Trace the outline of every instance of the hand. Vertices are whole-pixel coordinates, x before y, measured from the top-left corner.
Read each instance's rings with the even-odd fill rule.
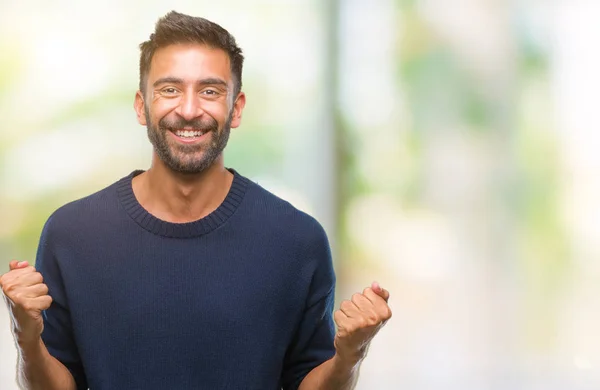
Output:
[[[41,313],[50,307],[52,299],[48,294],[48,288],[43,282],[43,277],[33,266],[29,266],[26,261],[21,262],[13,261],[9,263],[10,271],[0,277],[0,286],[10,314],[13,327],[13,334],[16,340],[19,345],[35,342],[39,339],[43,330],[43,321]]]
[[[341,303],[340,309],[334,313],[334,319],[338,327],[334,342],[336,349],[336,354],[342,359],[346,361],[357,362],[364,358],[369,345],[372,339],[391,317],[392,313],[387,303],[389,298],[389,292],[379,286],[378,282],[374,282],[371,286],[363,290],[362,294],[357,293],[352,296],[351,300],[346,300]]]

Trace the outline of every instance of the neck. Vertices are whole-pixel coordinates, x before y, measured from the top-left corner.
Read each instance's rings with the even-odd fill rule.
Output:
[[[134,178],[132,184],[134,194],[141,205],[151,214],[167,222],[178,223],[192,222],[203,218],[216,209],[225,199],[233,181],[233,174],[224,168],[223,155],[219,156],[211,166],[204,171],[196,174],[185,174],[171,170],[154,154],[151,168]]]

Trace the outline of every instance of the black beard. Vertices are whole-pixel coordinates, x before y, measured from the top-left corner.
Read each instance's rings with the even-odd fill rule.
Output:
[[[159,121],[157,129],[151,122],[149,112],[145,108],[147,121],[147,135],[159,158],[173,171],[185,174],[196,174],[204,171],[211,166],[214,162],[222,153],[228,142],[230,131],[230,127],[233,115],[232,109],[227,120],[219,132],[217,121],[213,118],[205,122],[196,119],[189,121],[182,118],[172,121],[164,118]],[[187,128],[192,130],[206,132],[210,137],[210,141],[195,145],[177,144],[170,145],[167,139],[167,132],[176,129],[182,129]],[[194,157],[199,154],[199,157]]]

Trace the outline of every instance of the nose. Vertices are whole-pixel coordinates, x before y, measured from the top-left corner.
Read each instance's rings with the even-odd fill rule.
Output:
[[[184,93],[180,100],[178,105],[176,109],[176,113],[181,117],[186,120],[190,121],[200,116],[203,112],[201,106],[199,97],[194,93]]]

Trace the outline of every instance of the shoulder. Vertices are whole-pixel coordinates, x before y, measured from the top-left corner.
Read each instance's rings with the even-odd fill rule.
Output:
[[[43,234],[55,236],[77,235],[78,232],[84,231],[87,226],[93,225],[97,225],[99,221],[110,219],[119,210],[118,189],[118,185],[126,178],[123,178],[92,194],[65,204],[54,211],[47,220],[44,226]]]
[[[322,224],[314,217],[303,211],[256,183],[252,182],[248,185],[245,201],[244,212],[244,228],[252,232],[252,238],[264,243],[265,246],[282,252],[289,267],[297,272],[299,278],[310,280],[315,272],[328,275],[332,273],[332,255],[328,236]]]
[[[325,230],[319,221],[313,216],[299,209],[286,200],[281,198],[257,183],[250,181],[247,188],[248,204],[251,213],[256,220],[260,222],[262,229],[274,229],[288,236],[295,237],[302,237],[304,240],[322,242],[327,242],[327,235]]]
[[[311,286],[314,290],[313,297],[323,297],[330,293],[335,283],[335,276],[330,245],[326,231],[322,225],[316,218],[294,206],[289,202],[274,194],[257,183],[251,182],[248,186],[248,203],[251,204],[249,213],[253,219],[252,223],[256,228],[252,237],[262,237],[269,247],[276,246],[284,251],[288,269],[294,270],[295,278],[305,286]]]

